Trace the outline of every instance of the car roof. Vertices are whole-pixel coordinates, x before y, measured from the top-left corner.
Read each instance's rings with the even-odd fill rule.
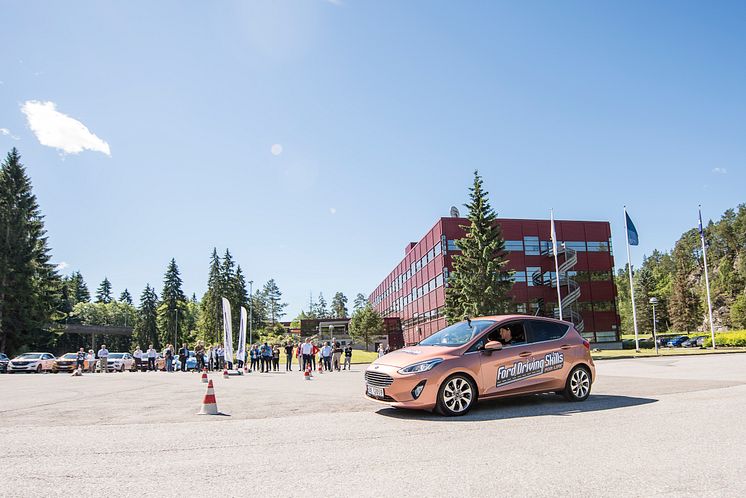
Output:
[[[471,320],[488,320],[501,321],[516,320],[533,319],[554,322],[563,324],[568,325],[572,325],[572,323],[567,321],[562,321],[554,318],[522,314],[510,314],[506,315],[497,315],[474,317],[470,317]]]

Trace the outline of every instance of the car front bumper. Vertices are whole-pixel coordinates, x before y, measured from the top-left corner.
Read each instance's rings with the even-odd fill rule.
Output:
[[[425,410],[431,410],[436,407],[438,389],[440,385],[440,376],[430,371],[417,374],[403,375],[398,373],[399,368],[383,365],[375,365],[379,368],[370,368],[366,371],[374,372],[379,375],[386,375],[392,379],[389,385],[383,387],[384,393],[383,397],[372,396],[368,391],[368,383],[366,379],[364,394],[367,399],[396,407]],[[425,385],[419,396],[415,399],[412,391],[423,381]],[[377,388],[377,383],[371,385]]]

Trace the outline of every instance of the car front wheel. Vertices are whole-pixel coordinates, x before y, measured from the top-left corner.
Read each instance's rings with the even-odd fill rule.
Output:
[[[462,374],[455,374],[447,379],[440,387],[438,394],[436,409],[440,413],[447,416],[458,416],[465,415],[472,408],[476,401],[477,397],[477,391],[476,386],[470,378]]]
[[[42,369],[43,370],[41,365],[39,365],[36,370],[36,373],[42,373]]]
[[[578,366],[571,371],[567,379],[565,388],[562,394],[569,401],[577,402],[586,400],[589,397],[591,388],[591,377],[588,369],[582,366]]]

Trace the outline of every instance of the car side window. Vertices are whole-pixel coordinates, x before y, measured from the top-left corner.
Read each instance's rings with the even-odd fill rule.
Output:
[[[569,324],[565,325],[559,323],[541,320],[529,320],[529,331],[528,338],[530,343],[542,342],[560,339],[566,334],[569,328]]]
[[[524,321],[520,321],[510,322],[502,324],[497,327],[489,333],[488,340],[501,342],[504,346],[508,346],[526,343],[526,336],[524,324]],[[501,332],[501,329],[506,329],[510,332]]]

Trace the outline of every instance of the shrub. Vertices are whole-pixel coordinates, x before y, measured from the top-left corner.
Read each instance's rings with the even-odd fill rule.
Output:
[[[746,329],[741,331],[725,332],[716,334],[716,340],[717,346],[746,347]],[[712,347],[712,341],[709,336],[703,343],[703,347]]]

